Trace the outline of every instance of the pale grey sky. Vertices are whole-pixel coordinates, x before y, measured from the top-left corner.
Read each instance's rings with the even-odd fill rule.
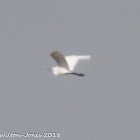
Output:
[[[140,7],[139,9],[140,1],[136,0],[118,0],[114,1],[110,0],[93,0],[31,0],[0,0],[0,66],[1,64],[0,76],[0,133],[7,132],[24,134],[29,133],[60,132],[62,137],[53,139],[70,140],[136,140],[140,139],[140,113],[139,109],[140,105],[140,62]],[[56,65],[50,54],[53,50],[58,50],[67,55],[75,54],[88,55],[92,56],[91,61],[82,62],[75,68],[79,72],[83,72],[87,75],[83,78],[71,75],[69,76],[55,77],[48,69]],[[33,138],[22,138],[25,139],[35,139]],[[43,137],[39,139],[47,139]]]

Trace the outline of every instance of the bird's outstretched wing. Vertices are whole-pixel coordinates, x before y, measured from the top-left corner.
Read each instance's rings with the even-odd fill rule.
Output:
[[[90,56],[76,56],[72,55],[74,56],[66,56],[65,58],[67,62],[69,64],[69,68],[72,72],[73,71],[79,60],[83,60],[90,59]]]
[[[51,54],[51,55],[57,63],[58,65],[59,66],[67,69],[68,71],[69,69],[69,67],[67,62],[63,54],[58,51],[53,51]]]

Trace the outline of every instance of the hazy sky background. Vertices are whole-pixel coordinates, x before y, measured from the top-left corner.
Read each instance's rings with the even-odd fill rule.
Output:
[[[136,0],[59,0],[0,0],[0,63],[1,67],[0,72],[0,133],[7,132],[25,134],[30,133],[60,132],[62,137],[53,139],[70,140],[136,140],[140,139],[140,65],[140,1]],[[71,76],[54,77],[49,69],[57,63],[50,57],[50,53],[55,50],[59,50],[66,55],[76,54],[87,55],[92,55],[91,61],[82,61],[75,70],[86,74],[85,78],[69,75]],[[30,140],[35,138],[29,138]]]

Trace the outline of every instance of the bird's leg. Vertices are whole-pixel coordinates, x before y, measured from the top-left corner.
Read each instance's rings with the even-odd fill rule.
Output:
[[[72,72],[73,73],[69,73],[71,74],[83,77],[84,76],[86,76],[82,73],[78,73]]]

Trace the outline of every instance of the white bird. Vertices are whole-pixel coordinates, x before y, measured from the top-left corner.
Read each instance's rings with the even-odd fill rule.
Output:
[[[52,67],[52,71],[54,75],[58,76],[60,75],[64,75],[71,74],[79,76],[84,76],[84,74],[82,73],[78,73],[74,72],[75,67],[77,64],[79,60],[91,59],[90,58],[90,56],[89,55],[85,56],[79,56],[75,55],[69,56],[65,56],[58,51],[53,51],[51,54],[51,55],[57,63],[57,66],[56,67]]]

